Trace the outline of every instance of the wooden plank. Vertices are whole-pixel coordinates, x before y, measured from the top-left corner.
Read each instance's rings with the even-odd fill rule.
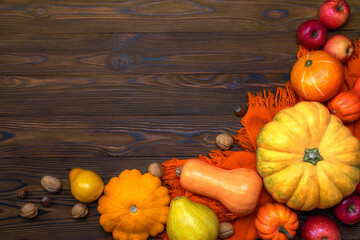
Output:
[[[0,75],[20,75],[34,74],[38,75],[51,74],[76,74],[89,72],[107,74],[115,73],[120,74],[156,74],[181,73],[289,73],[296,59],[298,44],[292,33],[275,33],[266,38],[261,34],[250,34],[178,33],[161,33],[157,34],[110,34],[102,35],[98,34],[46,35],[6,35],[0,41]],[[345,33],[351,40],[360,37],[360,31],[354,31]],[[273,42],[277,42],[274,46]]]
[[[248,1],[214,1],[210,0],[188,1],[179,1],[173,0],[161,1],[143,0],[137,1],[133,0],[120,2],[116,1],[97,2],[81,1],[42,1],[32,2],[25,0],[18,1],[4,0],[0,6],[0,27],[1,33],[9,32],[16,33],[98,33],[121,32],[163,32],[244,32],[291,31],[295,31],[300,24],[307,19],[316,18],[322,1],[295,1],[277,0],[269,2],[260,0]],[[360,16],[356,11],[360,6],[359,0],[349,0],[348,2],[352,8],[353,14],[350,20],[342,29],[351,30],[358,29],[360,22]]]
[[[68,35],[54,35],[37,37],[37,35],[11,35],[1,40],[0,75],[21,75],[68,74],[91,73],[112,74],[142,74],[207,73],[288,73],[294,63],[298,46],[292,33],[274,33],[265,38],[263,34],[255,34],[175,33],[142,34],[133,34],[86,35],[82,34]],[[7,51],[8,45],[15,45]],[[277,41],[276,45],[271,43]]]
[[[70,75],[66,77],[52,76],[20,76],[0,77],[0,116],[74,116],[82,115],[117,116],[178,115],[203,115],[232,114],[239,104],[247,105],[247,91],[254,92],[263,91],[263,87],[274,91],[277,86],[284,86],[285,81],[289,80],[289,74],[205,74],[183,75]]]
[[[41,53],[63,54],[76,53],[102,52],[107,51],[111,52],[127,51],[147,54],[146,56],[158,57],[162,54],[191,52],[195,54],[198,52],[211,52],[215,53],[232,51],[236,52],[253,51],[257,50],[257,52],[274,50],[284,53],[297,50],[296,36],[291,32],[256,33],[228,33],[224,32],[214,33],[131,33],[78,34],[49,34],[27,33],[18,34],[8,33],[2,34],[0,41],[0,51],[2,54]],[[328,37],[335,35],[340,33],[347,36],[351,39],[360,38],[360,29],[352,31],[328,30]]]
[[[207,73],[289,73],[296,59],[298,45],[295,35],[289,32],[285,33],[278,32],[265,35],[261,33],[238,34],[216,33],[154,33],[144,34],[140,33],[130,34],[51,34],[47,35],[29,34],[8,34],[0,39],[0,75],[14,75],[83,74],[87,73],[112,74],[170,74]],[[360,31],[344,32],[350,39],[360,38]]]
[[[214,115],[160,116],[132,117],[126,116],[90,117],[86,116],[62,117],[23,117],[19,118],[9,117],[0,117],[0,151],[2,157],[25,157],[29,156],[38,157],[96,157],[100,156],[107,157],[120,157],[136,156],[147,157],[153,156],[164,157],[196,157],[200,154],[208,154],[211,150],[216,149],[215,139],[218,134],[224,133],[235,134],[241,127],[240,118],[231,113],[227,115]]]
[[[55,236],[50,239],[112,239],[111,234],[104,232],[98,222],[99,214],[96,209],[96,203],[89,204],[89,216],[82,220],[76,220],[72,219],[70,214],[72,206],[78,202],[72,196],[70,190],[70,185],[68,179],[68,171],[74,167],[85,167],[98,173],[104,179],[105,185],[110,178],[118,175],[122,170],[127,169],[137,168],[145,174],[148,164],[154,161],[163,162],[170,159],[153,157],[147,158],[138,158],[134,157],[122,158],[103,157],[93,158],[47,158],[0,158],[0,226],[1,238],[6,239],[43,239],[44,236]],[[331,208],[326,210],[316,210],[299,214],[300,226],[305,218],[311,215],[320,214],[326,215],[333,219],[339,227],[342,235],[342,239],[355,239],[360,233],[360,223],[350,226],[344,224],[338,221],[331,212]],[[61,192],[57,194],[49,194],[40,186],[40,178],[45,175],[51,175],[60,178],[63,184],[63,188]],[[29,202],[36,203],[40,209],[38,217],[32,220],[22,219],[18,214],[19,208],[24,204]],[[42,207],[38,202],[46,195],[50,195],[53,199],[53,204],[47,208]],[[16,194],[22,188],[26,188],[29,194],[27,198],[22,200],[16,198]],[[299,239],[300,227],[294,239]]]

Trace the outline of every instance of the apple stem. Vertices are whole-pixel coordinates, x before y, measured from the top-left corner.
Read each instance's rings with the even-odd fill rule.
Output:
[[[354,205],[352,204],[351,203],[348,209],[351,213],[357,212],[356,211],[356,209]]]
[[[289,233],[284,227],[283,225],[279,227],[278,231],[281,233],[285,233],[289,238],[290,239],[292,239],[292,237]]]
[[[341,1],[341,3],[338,7],[337,5],[337,9],[338,11],[342,10],[342,6],[345,0]]]

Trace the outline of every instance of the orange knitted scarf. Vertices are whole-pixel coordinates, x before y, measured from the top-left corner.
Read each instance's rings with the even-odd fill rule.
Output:
[[[301,100],[295,94],[288,81],[284,87],[278,87],[275,94],[265,90],[261,93],[254,94],[248,93],[248,109],[246,114],[241,121],[242,128],[235,134],[234,139],[243,151],[230,151],[214,150],[209,153],[209,156],[200,155],[198,158],[211,164],[225,169],[244,168],[248,168],[256,170],[256,142],[257,136],[260,130],[266,123],[270,122],[278,111],[284,108],[292,106]],[[180,160],[175,158],[163,163],[164,174],[162,179],[169,192],[172,200],[181,195],[186,196],[192,200],[209,206],[217,215],[220,222],[227,221],[232,223],[234,227],[234,235],[227,239],[232,240],[250,240],[257,239],[258,235],[255,228],[254,222],[258,208],[265,203],[274,201],[264,188],[261,194],[260,200],[256,209],[253,213],[245,217],[240,217],[230,212],[218,201],[186,191],[181,186],[175,172],[177,168],[185,163],[186,159]],[[355,42],[355,52],[349,62],[345,66],[345,81],[342,87],[342,91],[349,90],[353,86],[355,81],[360,75],[360,40]],[[352,124],[347,125],[356,137],[360,140],[360,120]],[[297,55],[298,58],[310,51],[300,46]],[[165,230],[159,237],[163,237],[163,239],[168,240]]]

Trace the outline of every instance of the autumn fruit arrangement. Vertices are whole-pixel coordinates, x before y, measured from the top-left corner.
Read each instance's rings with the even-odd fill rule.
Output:
[[[293,106],[280,110],[273,119],[262,127],[256,138],[256,171],[248,168],[224,169],[198,159],[189,159],[180,167],[173,170],[174,181],[178,181],[183,189],[194,194],[216,200],[232,213],[241,218],[255,213],[254,223],[258,236],[265,240],[290,239],[294,237],[299,229],[298,212],[329,208],[336,218],[343,223],[350,225],[360,222],[360,142],[345,125],[360,119],[360,77],[350,91],[340,91],[344,80],[344,65],[350,58],[354,50],[353,44],[346,36],[336,35],[327,39],[328,31],[341,27],[350,17],[350,8],[345,0],[326,0],[319,9],[319,19],[308,20],[299,26],[297,36],[300,46],[309,51],[298,59],[291,70],[290,82],[293,89],[301,100]],[[99,175],[92,171],[79,168],[72,169],[69,174],[72,195],[80,203],[74,206],[72,215],[75,219],[87,216],[86,204],[98,200],[97,210],[100,214],[99,222],[104,231],[112,233],[114,239],[127,240],[133,239],[146,240],[149,236],[156,237],[166,229],[168,240],[211,240],[231,238],[234,233],[234,228],[231,222],[221,221],[209,206],[193,201],[184,195],[171,199],[168,187],[164,186],[162,179],[164,172],[161,163],[153,162],[148,167],[148,172],[143,174],[137,169],[125,169],[105,185]],[[330,217],[321,215],[309,215],[300,228],[300,239],[342,239],[338,225]],[[234,144],[233,137],[227,134],[220,134],[216,139],[216,144],[221,151],[228,151]],[[263,188],[276,201],[258,206]],[[59,183],[50,177],[44,181],[55,181],[58,185],[42,185],[50,192],[59,190]],[[36,206],[28,206],[28,218],[37,217]],[[21,216],[25,210],[20,210]]]

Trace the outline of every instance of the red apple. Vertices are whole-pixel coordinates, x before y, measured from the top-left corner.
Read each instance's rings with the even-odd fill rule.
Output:
[[[323,50],[331,54],[340,60],[341,64],[347,62],[350,58],[354,51],[353,43],[352,42],[349,38],[343,35],[335,35],[331,37],[325,42],[325,43],[322,49]]]
[[[341,240],[341,235],[339,227],[337,225],[334,220],[333,221],[330,217],[323,215],[313,215],[305,219],[301,227],[300,232],[300,238],[303,240],[320,240],[324,239],[333,240]]]
[[[359,182],[356,188],[355,192],[360,195],[360,184]]]
[[[345,198],[338,204],[334,207],[332,209],[334,214],[338,220],[346,224],[352,225],[360,221],[360,196],[355,193],[354,193],[349,196]]]
[[[335,29],[343,25],[347,21],[350,16],[351,11],[349,6],[345,0],[326,0],[321,6],[319,10],[319,19],[325,24],[328,29]]]
[[[304,22],[298,27],[297,34],[297,38],[300,44],[306,48],[310,50],[315,50],[321,47],[325,42],[327,38],[327,31],[326,27],[320,20],[316,19],[312,19]]]

